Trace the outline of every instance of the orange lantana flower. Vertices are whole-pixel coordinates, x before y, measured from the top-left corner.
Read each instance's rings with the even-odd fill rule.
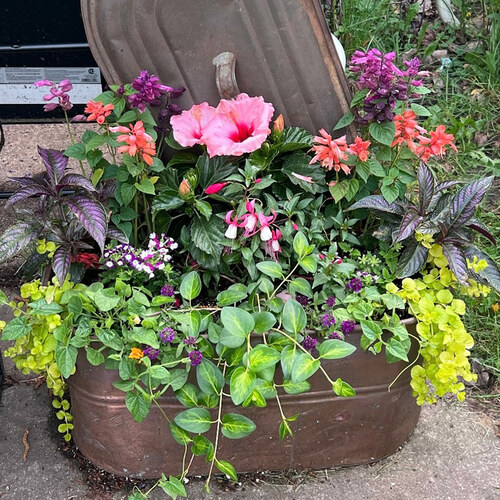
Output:
[[[93,100],[89,100],[84,111],[85,113],[90,114],[87,118],[87,121],[91,121],[96,120],[98,124],[102,125],[104,122],[106,117],[109,116],[114,108],[114,105],[110,103],[104,106],[102,102],[99,101],[95,102]]]
[[[315,155],[309,163],[312,164],[319,161],[322,167],[326,167],[329,171],[333,169],[338,172],[342,169],[346,174],[350,174],[350,168],[341,161],[347,160],[348,156],[346,152],[347,148],[346,139],[345,135],[337,139],[333,139],[324,129],[319,130],[320,136],[316,136],[312,139],[314,144],[310,151],[314,151]]]
[[[129,358],[133,359],[137,359],[140,360],[144,357],[144,353],[141,349],[137,348],[131,348],[131,352],[129,356]]]
[[[142,121],[137,121],[134,125],[130,124],[129,128],[124,126],[110,127],[111,132],[121,132],[122,134],[117,137],[117,141],[127,143],[126,145],[118,147],[117,151],[121,153],[127,153],[131,156],[139,155],[148,165],[152,165],[153,161],[152,156],[156,155],[155,143],[152,137],[145,132],[144,126]]]
[[[425,137],[421,137],[419,144],[416,149],[416,154],[425,162],[432,156],[442,156],[445,152],[446,146],[449,146],[456,151],[458,151],[452,142],[454,138],[453,134],[449,134],[445,133],[445,125],[439,125],[436,130],[430,132],[430,138]]]
[[[409,148],[414,152],[416,152],[417,146],[414,141],[417,139],[421,139],[425,137],[422,134],[428,133],[425,129],[418,125],[416,118],[416,114],[411,110],[403,111],[403,115],[396,115],[394,118],[394,122],[396,129],[395,137],[390,147],[406,143]]]
[[[355,139],[355,142],[348,147],[347,152],[357,156],[361,162],[367,161],[369,153],[368,148],[371,144],[370,141],[363,141],[361,137],[357,136]]]

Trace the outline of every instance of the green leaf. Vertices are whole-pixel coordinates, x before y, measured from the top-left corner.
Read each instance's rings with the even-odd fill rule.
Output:
[[[148,414],[150,410],[151,405],[151,401],[146,399],[144,395],[137,391],[132,392],[127,392],[125,399],[125,403],[128,409],[136,422],[141,422],[145,419]]]
[[[399,190],[396,184],[391,181],[386,179],[383,183],[381,187],[381,191],[383,196],[388,203],[392,203],[398,198],[399,194]]]
[[[290,299],[285,303],[282,315],[282,320],[283,326],[286,331],[293,333],[296,335],[303,330],[306,326],[307,322],[307,318],[303,308],[295,299]]]
[[[363,333],[370,341],[373,341],[381,338],[382,334],[382,330],[378,324],[372,321],[362,319],[360,323]]]
[[[81,313],[83,309],[83,305],[82,301],[79,296],[73,295],[69,300],[67,306],[67,308],[69,312],[74,314],[75,318],[76,317]]]
[[[191,442],[192,442],[192,440],[189,434],[174,423],[170,421],[169,425],[169,429],[171,434],[173,438],[177,443],[182,445],[186,445]]]
[[[335,394],[341,397],[351,397],[356,395],[355,391],[348,383],[344,382],[341,378],[337,378],[332,387]]]
[[[291,375],[291,379],[293,383],[298,383],[306,380],[310,377],[319,369],[320,365],[320,360],[312,358],[309,354],[301,353],[296,356],[293,363]]]
[[[242,415],[233,413],[227,413],[222,418],[222,434],[226,437],[230,439],[239,439],[247,436],[253,432],[256,428],[256,426],[252,420]]]
[[[195,205],[199,212],[200,212],[208,221],[212,215],[212,208],[210,204],[208,202],[196,199],[195,201]]]
[[[178,497],[187,497],[187,493],[184,484],[177,478],[171,475],[167,481],[166,476],[162,474],[162,478],[159,480],[158,484],[166,494],[170,496],[174,500]]]
[[[312,146],[312,135],[304,129],[297,127],[288,127],[284,129],[280,138],[279,151],[281,153],[293,151],[298,149],[309,148]]]
[[[221,306],[221,307],[230,305],[242,300],[246,298],[248,294],[247,289],[245,285],[241,283],[237,283],[230,286],[227,290],[220,292],[217,296],[217,305]]]
[[[289,289],[291,293],[298,293],[307,297],[312,298],[313,294],[312,289],[310,283],[306,279],[302,278],[297,278],[292,280],[289,285]]]
[[[394,294],[388,293],[381,295],[381,298],[383,302],[387,309],[403,309],[405,308],[405,304],[402,298]]]
[[[192,224],[190,233],[191,237],[191,244],[206,253],[218,259],[220,259],[225,240],[224,233],[221,228],[222,221],[216,216],[214,215],[208,220],[201,217],[196,217]]]
[[[382,144],[389,146],[391,146],[393,140],[395,135],[396,130],[394,122],[385,122],[381,123],[375,122],[370,125],[369,130],[370,135],[377,141]]]
[[[108,138],[106,135],[96,135],[92,137],[91,137],[86,144],[86,150],[87,152],[93,149],[99,148],[99,147],[103,145],[107,142]]]
[[[63,309],[62,306],[55,302],[47,303],[46,299],[40,299],[36,301],[29,303],[29,307],[32,309],[32,313],[43,316],[47,316],[60,313]]]
[[[127,183],[122,183],[120,189],[120,194],[124,205],[129,205],[134,198],[136,194],[137,191],[135,185],[134,185]]]
[[[102,353],[101,352],[90,347],[86,347],[86,356],[89,363],[94,366],[97,366],[103,363],[104,363],[105,359]]]
[[[79,143],[78,143],[70,145],[64,152],[64,155],[70,158],[74,158],[81,161],[85,161],[86,159],[86,148],[85,144]]]
[[[311,273],[315,273],[317,269],[317,262],[315,258],[311,255],[309,255],[299,260],[299,265],[307,272]]]
[[[354,114],[350,111],[349,111],[343,115],[337,123],[333,129],[333,131],[335,131],[346,127],[351,124],[354,120]]]
[[[256,313],[252,314],[255,323],[254,327],[254,331],[259,334],[265,333],[269,331],[273,327],[276,322],[275,316],[271,313],[267,311],[262,311],[264,312]]]
[[[255,325],[252,315],[245,310],[234,307],[224,307],[221,311],[221,321],[224,326],[224,328],[221,333],[221,342],[228,347],[237,347],[243,343],[252,331]],[[226,341],[231,337],[237,345],[229,345]]]
[[[219,395],[225,385],[224,376],[218,367],[212,362],[206,359],[203,359],[200,365],[197,366],[196,370],[196,374],[198,385],[203,392]]]
[[[283,373],[285,379],[291,378],[292,368],[296,357],[301,353],[295,348],[291,345],[286,345],[283,349],[281,353],[281,365]]]
[[[75,367],[78,350],[75,346],[71,345],[66,346],[58,344],[55,351],[55,357],[57,365],[61,374],[65,379],[69,378],[73,371]]]
[[[320,344],[318,349],[320,354],[320,357],[324,359],[338,359],[346,357],[353,353],[356,349],[356,347],[346,342],[336,339],[329,339],[324,341]]]
[[[153,182],[148,178],[146,177],[142,179],[140,183],[136,183],[134,184],[135,188],[139,191],[147,194],[154,195],[155,193],[155,188]]]
[[[284,162],[282,167],[281,172],[287,175],[289,180],[294,184],[299,186],[306,191],[315,194],[325,190],[325,171],[316,165],[310,165],[310,156],[301,152],[288,157]],[[310,178],[310,182],[304,180],[297,176],[297,175]]]
[[[192,271],[185,276],[182,281],[180,287],[180,292],[183,298],[189,301],[193,300],[195,298],[200,294],[202,286],[200,276],[196,271]]]
[[[258,372],[267,368],[273,366],[279,362],[281,358],[281,353],[271,347],[261,344],[259,344],[254,348],[250,350],[249,355],[249,366],[254,372]]]
[[[256,376],[254,372],[248,371],[243,366],[239,366],[233,373],[230,380],[230,392],[232,401],[235,405],[239,405],[248,398],[255,388],[256,382]]]
[[[229,462],[225,460],[220,460],[216,459],[215,462],[216,467],[223,473],[230,477],[234,482],[238,482],[238,479],[234,466]],[[224,429],[223,427],[223,431],[224,433]]]
[[[148,370],[151,377],[155,379],[159,382],[163,384],[167,384],[170,380],[171,379],[171,375],[167,369],[165,367],[157,365],[153,365]]]
[[[303,393],[309,391],[311,387],[311,383],[306,380],[298,383],[294,383],[289,380],[284,380],[283,384],[283,388],[287,394],[291,394],[294,395]]]
[[[159,348],[159,342],[157,334],[154,330],[150,329],[142,328],[134,328],[132,335],[132,340],[136,341],[136,342],[145,344],[157,349]]]
[[[311,250],[309,247],[309,244],[305,235],[299,230],[295,235],[293,242],[293,247],[296,254],[297,254],[300,260],[309,254]]]
[[[207,461],[212,461],[214,454],[214,447],[213,443],[204,436],[197,435],[192,438],[194,443],[191,448],[191,452],[196,456],[205,455]]]
[[[31,331],[32,327],[28,322],[28,318],[26,316],[22,316],[13,319],[7,324],[2,333],[1,340],[15,340],[24,336],[28,335]]]
[[[115,290],[110,288],[106,289],[101,289],[96,292],[94,296],[93,300],[100,311],[105,312],[109,311],[113,309],[117,306],[121,299],[120,297],[115,294]]]
[[[174,210],[182,206],[185,202],[180,198],[178,190],[168,189],[164,189],[158,194],[154,198],[152,204],[152,212],[155,217],[159,211],[163,210],[167,211]]]
[[[263,261],[256,264],[257,269],[266,275],[272,278],[282,278],[284,277],[281,266],[278,262],[270,261]]]
[[[211,417],[209,411],[203,408],[191,408],[180,413],[175,416],[174,420],[177,425],[186,431],[196,433],[198,434],[206,432],[210,429],[211,423]]]
[[[395,358],[394,361],[401,360],[408,362],[408,358],[407,356],[408,350],[405,345],[400,341],[392,337],[386,345],[386,352],[393,356]],[[411,345],[408,343],[408,347]]]
[[[369,92],[369,89],[364,89],[356,92],[350,104],[350,108],[352,108],[363,102]]]
[[[185,406],[189,408],[198,406],[198,399],[197,390],[195,386],[190,383],[186,383],[179,390],[175,391],[175,395],[180,402]]]
[[[137,119],[137,114],[135,110],[128,110],[122,115],[120,117],[117,121],[121,124],[131,122]]]
[[[113,386],[120,390],[124,392],[128,392],[132,390],[134,386],[134,382],[131,380],[121,380],[113,382]]]
[[[431,116],[432,114],[427,108],[421,105],[416,103],[412,103],[411,106],[411,110],[418,116]]]
[[[347,179],[330,186],[329,189],[330,193],[334,199],[335,203],[337,203],[346,197],[347,192],[349,191],[349,187],[350,185]]]

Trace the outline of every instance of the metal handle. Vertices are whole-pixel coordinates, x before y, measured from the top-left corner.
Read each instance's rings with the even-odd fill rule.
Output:
[[[216,68],[216,74],[215,76],[216,84],[220,97],[226,99],[231,99],[236,97],[240,92],[237,83],[235,74],[236,56],[231,52],[224,52],[213,58],[213,63]]]

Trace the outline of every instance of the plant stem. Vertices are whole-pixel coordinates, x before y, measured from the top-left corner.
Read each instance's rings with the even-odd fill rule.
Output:
[[[138,245],[138,193],[136,193],[134,199],[134,207],[136,215],[134,219],[134,246],[137,247]]]
[[[299,264],[297,263],[293,269],[290,272],[283,280],[275,289],[273,293],[271,295],[268,300],[272,300],[275,296],[278,291],[285,282],[287,282],[290,277],[290,275],[291,277],[297,268],[298,268]]]
[[[145,193],[142,193],[143,196],[144,210],[146,222],[148,229],[148,233],[150,234],[153,232],[151,222],[149,216],[149,207],[147,202],[146,195]]]
[[[68,132],[72,145],[76,144],[75,143],[75,140],[71,130],[69,118],[66,110],[64,108],[63,110],[64,114]],[[82,173],[83,176],[87,176],[81,160],[79,160],[79,162]]]

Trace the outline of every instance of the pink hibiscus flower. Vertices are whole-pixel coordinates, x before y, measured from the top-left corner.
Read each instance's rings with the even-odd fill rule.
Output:
[[[190,147],[196,144],[205,144],[202,137],[204,135],[207,124],[212,121],[216,114],[216,109],[211,106],[206,102],[196,105],[194,105],[188,110],[183,111],[180,115],[175,115],[171,117],[171,123],[175,140],[184,147]]]

